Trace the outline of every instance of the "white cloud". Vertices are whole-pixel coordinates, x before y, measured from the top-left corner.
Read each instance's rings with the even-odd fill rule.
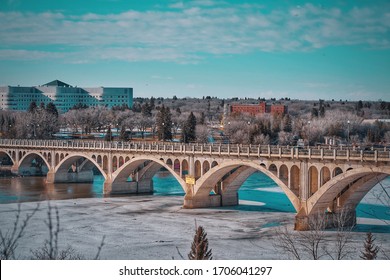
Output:
[[[115,14],[99,14],[69,15],[48,12],[39,14],[14,12],[0,12],[0,44],[6,51],[15,50],[10,57],[16,58],[31,57],[35,59],[60,57],[68,54],[71,61],[118,60],[135,61],[156,60],[183,63],[198,63],[205,54],[236,54],[263,51],[270,52],[299,52],[328,46],[361,45],[371,48],[390,48],[389,34],[390,22],[390,15],[384,7],[355,8],[345,11],[335,8],[326,8],[309,4],[265,13],[263,7],[258,5],[227,5],[219,1],[205,1],[179,2],[171,4],[173,10],[131,11]],[[42,52],[38,49],[42,46],[51,51]]]
[[[176,9],[180,9],[184,8],[184,3],[182,2],[178,2],[174,3],[168,6],[171,8]]]

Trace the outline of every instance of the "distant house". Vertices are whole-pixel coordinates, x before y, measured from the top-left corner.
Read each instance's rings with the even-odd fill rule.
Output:
[[[133,102],[133,88],[111,87],[96,87],[92,88],[72,86],[59,80],[56,80],[40,86],[8,86],[0,87],[0,109],[9,110],[27,110],[31,102],[35,101],[38,106],[43,102],[45,104],[52,102],[56,105],[57,109],[61,112],[65,112],[76,105],[82,104],[90,107],[105,106],[110,108],[116,106],[126,105],[131,109]]]
[[[253,115],[259,115],[267,113],[283,115],[287,113],[288,109],[288,107],[284,105],[280,104],[277,104],[267,105],[266,102],[261,102],[257,104],[231,104],[230,107],[230,113],[241,113]]]

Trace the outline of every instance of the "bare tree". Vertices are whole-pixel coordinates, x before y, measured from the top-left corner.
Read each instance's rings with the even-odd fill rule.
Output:
[[[350,218],[348,210],[344,210],[339,215],[335,215],[332,221],[324,214],[319,214],[309,218],[309,226],[310,230],[297,232],[289,231],[286,227],[276,230],[277,241],[273,245],[283,253],[286,253],[294,259],[310,259],[317,260],[322,259],[326,256],[330,258],[339,260],[347,258],[351,255],[352,251],[350,248],[352,237],[352,228],[348,222]],[[338,227],[336,233],[334,234],[330,232],[328,234],[325,230],[327,226],[331,222]]]
[[[45,240],[43,247],[31,251],[32,253],[32,259],[43,260],[78,260],[83,259],[86,257],[79,253],[71,246],[67,245],[65,249],[60,249],[59,242],[59,235],[61,231],[60,226],[60,221],[58,208],[56,206],[52,207],[49,201],[48,203],[47,220],[44,221],[49,231],[49,238]],[[105,236],[103,236],[101,243],[98,247],[98,250],[95,259],[99,259],[100,254],[102,249],[104,245]],[[55,218],[52,216],[55,215]]]
[[[206,125],[197,125],[196,128],[196,132],[195,130],[196,136],[196,141],[199,143],[207,143],[208,141],[209,131]]]
[[[21,204],[18,204],[15,221],[12,229],[5,232],[4,233],[0,227],[0,259],[6,260],[15,259],[15,254],[18,244],[19,240],[24,236],[26,227],[31,218],[32,218],[39,208],[39,204],[30,212],[32,213],[27,213],[24,219],[25,220],[21,220]]]

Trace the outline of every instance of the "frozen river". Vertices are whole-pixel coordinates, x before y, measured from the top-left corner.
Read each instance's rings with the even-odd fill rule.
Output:
[[[94,184],[56,185],[54,189],[47,189],[38,182],[44,178],[27,178],[1,179],[0,225],[2,230],[11,227],[14,219],[18,200],[27,201],[21,205],[24,212],[33,209],[39,200],[44,200],[47,193],[58,200],[50,202],[59,208],[61,227],[60,240],[62,246],[71,245],[87,258],[93,258],[102,237],[106,237],[101,255],[101,259],[178,259],[187,255],[192,241],[195,223],[204,227],[208,235],[210,246],[216,259],[283,259],[287,256],[274,248],[275,229],[283,225],[292,230],[295,213],[294,209],[284,193],[267,177],[260,173],[253,174],[239,190],[240,206],[208,209],[181,209],[184,193],[178,183],[169,174],[161,173],[154,177],[155,194],[142,196],[110,197],[102,197],[102,180],[96,179]],[[357,208],[358,224],[353,235],[355,258],[359,255],[366,231],[374,232],[379,245],[390,250],[390,217],[389,208],[378,203],[375,195],[381,188],[375,187],[363,200]],[[44,223],[47,213],[47,202],[40,202],[40,209],[28,225],[26,235],[22,238],[18,248],[18,258],[30,258],[31,249],[40,247],[48,236],[48,231]],[[382,184],[389,185],[390,181],[387,177]],[[331,239],[335,232],[328,232]],[[5,182],[11,183],[8,187]]]

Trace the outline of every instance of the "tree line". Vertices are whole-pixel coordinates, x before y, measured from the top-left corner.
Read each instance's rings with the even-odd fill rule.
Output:
[[[22,138],[51,139],[56,132],[65,131],[89,136],[93,133],[99,133],[105,136],[105,140],[119,139],[125,141],[131,140],[135,137],[143,139],[147,134],[161,141],[208,142],[211,137],[215,137],[224,143],[245,144],[265,144],[296,145],[297,139],[304,139],[305,144],[313,145],[325,142],[325,138],[334,138],[343,140],[347,144],[357,144],[390,143],[390,124],[379,120],[388,118],[390,110],[389,102],[341,102],[319,100],[319,102],[283,100],[288,107],[288,115],[267,114],[254,116],[245,114],[228,114],[224,106],[232,101],[208,97],[201,99],[165,99],[153,98],[136,98],[132,109],[125,106],[118,106],[110,109],[105,107],[89,107],[81,104],[64,113],[60,114],[53,103],[39,104],[32,102],[26,112],[14,111],[0,111],[0,130],[2,138]],[[255,104],[259,100],[241,99],[234,102],[250,103]],[[377,121],[367,122],[367,117],[376,117]],[[117,136],[113,138],[113,131],[117,131]]]

